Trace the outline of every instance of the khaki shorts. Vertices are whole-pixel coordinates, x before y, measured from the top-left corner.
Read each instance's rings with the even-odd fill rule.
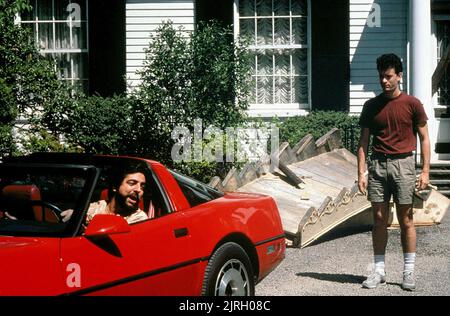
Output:
[[[414,156],[410,156],[405,158],[387,158],[373,157],[369,163],[368,198],[370,202],[389,202],[392,196],[395,203],[400,204],[412,204],[414,194],[416,177]]]

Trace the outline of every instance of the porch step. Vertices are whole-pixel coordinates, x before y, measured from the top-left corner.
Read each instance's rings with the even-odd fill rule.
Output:
[[[442,194],[450,198],[450,164],[430,164],[430,183],[437,187],[438,191]],[[422,165],[418,164],[416,168],[417,173],[420,173]]]
[[[438,185],[449,185],[450,187],[450,179],[432,179],[430,180],[431,184]]]
[[[430,175],[449,175],[450,177],[450,169],[430,169]],[[420,169],[417,171],[421,171]]]

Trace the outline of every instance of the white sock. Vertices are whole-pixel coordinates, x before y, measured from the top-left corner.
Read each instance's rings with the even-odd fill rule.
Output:
[[[375,271],[381,275],[385,275],[385,255],[374,255]]]
[[[404,270],[403,272],[404,274],[409,273],[413,273],[415,264],[416,253],[404,253]]]

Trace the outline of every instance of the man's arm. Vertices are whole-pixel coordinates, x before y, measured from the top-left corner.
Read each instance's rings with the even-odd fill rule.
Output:
[[[367,183],[365,174],[366,170],[366,158],[368,150],[369,141],[370,133],[369,128],[362,127],[361,134],[358,149],[357,155],[358,169],[358,184],[360,192],[364,194],[366,193]]]
[[[429,182],[430,160],[430,143],[428,130],[427,123],[422,123],[417,126],[417,129],[420,141],[421,153],[422,171],[417,180],[416,187],[419,190],[423,190],[428,186]]]

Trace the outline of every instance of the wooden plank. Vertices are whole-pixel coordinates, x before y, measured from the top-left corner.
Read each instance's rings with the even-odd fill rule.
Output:
[[[317,159],[318,162],[323,164],[325,167],[330,169],[341,174],[349,177],[355,179],[357,178],[357,165],[352,164],[344,159],[343,157],[335,153],[330,152],[325,154],[322,156],[318,156]]]
[[[241,184],[244,185],[258,178],[257,168],[255,167],[254,163],[247,163],[242,169],[239,173],[239,176],[241,180]]]
[[[357,172],[357,165],[351,163],[347,161],[342,157],[335,153],[331,152],[320,155],[313,159],[305,161],[301,164],[295,164],[298,166],[303,166],[304,169],[310,168],[314,170],[316,168],[324,168],[321,174],[329,178],[335,175],[338,177],[345,176],[355,179]],[[331,174],[324,174],[324,172],[331,172]],[[337,181],[341,181],[340,177]]]
[[[357,167],[357,157],[352,153],[345,148],[341,148],[334,152],[339,155],[356,167]]]
[[[306,161],[302,163],[297,163],[289,166],[298,176],[302,177],[303,176],[310,177],[315,180],[331,186],[340,189],[345,186],[351,186],[355,180],[353,178],[349,179],[347,174],[339,170],[334,170],[332,167],[325,165],[313,158]]]
[[[224,191],[223,184],[222,186],[222,181],[219,176],[215,176],[210,180],[209,184],[211,187],[216,189],[222,192]]]
[[[280,161],[279,163],[279,167],[280,169],[292,183],[295,186],[299,188],[304,188],[304,181],[297,176],[285,163]]]
[[[334,128],[328,132],[317,140],[316,143],[317,150],[320,152],[319,148],[323,147],[325,148],[327,152],[332,150],[337,149],[342,147],[340,131],[340,129],[336,128]]]
[[[313,192],[316,194],[320,194],[322,197],[322,199],[328,195],[333,197],[337,196],[337,195],[342,188],[341,186],[338,187],[333,185],[333,186],[329,184],[319,180],[311,178],[306,178],[308,179],[304,179],[306,193],[312,194],[310,193]]]
[[[306,211],[303,201],[301,199],[301,190],[296,189],[273,175],[267,175],[239,188],[239,192],[249,192],[269,195],[273,197],[276,202],[279,209],[283,225],[283,230],[296,233],[297,231],[298,224]]]
[[[260,193],[270,195],[275,199],[279,208],[281,217],[297,218],[297,221],[294,226],[290,225],[289,227],[283,226],[285,230],[296,234],[296,232],[300,218],[299,216],[304,214],[309,207],[320,206],[329,191],[324,192],[320,192],[311,187],[308,187],[303,190],[296,189],[293,187],[276,178],[271,179],[266,176],[264,176],[240,188],[238,191]],[[302,200],[301,196],[306,193],[310,196],[308,200]]]
[[[237,173],[237,172],[236,168],[233,167],[228,173],[223,182],[224,191],[237,191],[237,189],[241,186],[241,182]]]
[[[302,166],[290,165],[291,169],[299,176],[305,178],[303,179],[307,185],[306,187],[308,187],[308,185],[311,181],[315,181],[322,184],[339,190],[342,188],[342,184],[338,182],[330,180],[325,176],[322,174],[323,170],[312,170],[312,168],[303,168]]]
[[[257,162],[255,166],[258,176],[261,176],[267,174],[271,172],[271,157],[267,154],[265,154],[261,159],[259,162]]]
[[[318,154],[313,136],[310,134],[308,134],[294,146],[293,151],[297,157],[297,161],[305,160],[312,157],[316,156]]]
[[[288,142],[284,142],[278,147],[280,148],[271,155],[271,159],[278,159],[279,162],[283,162],[286,165],[293,162],[297,161],[295,153],[292,150]]]

